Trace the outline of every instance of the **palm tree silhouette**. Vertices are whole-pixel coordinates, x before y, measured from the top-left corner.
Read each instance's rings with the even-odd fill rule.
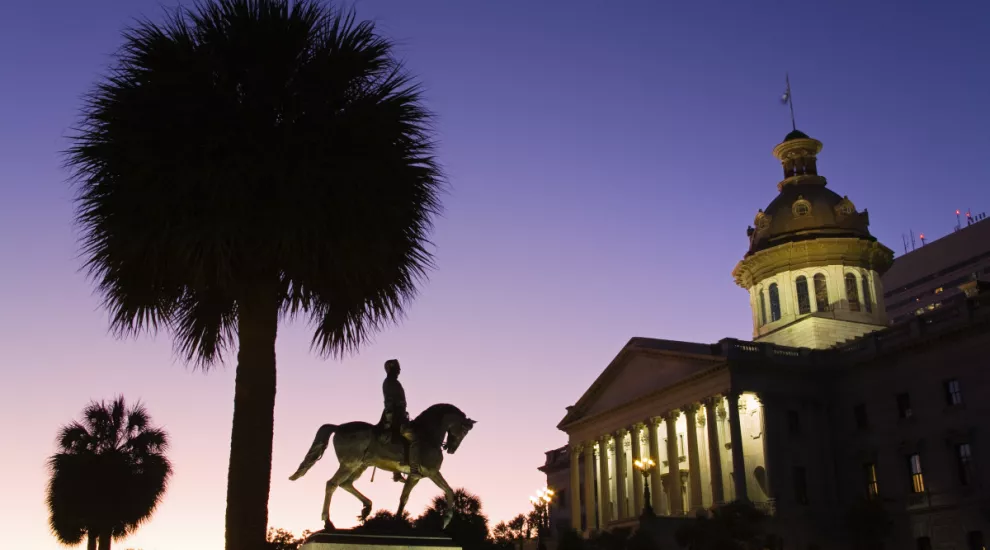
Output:
[[[47,490],[50,526],[57,539],[64,544],[77,544],[88,536],[88,550],[95,550],[99,541],[99,550],[110,550],[112,539],[120,539],[130,534],[151,516],[164,495],[171,472],[171,464],[164,454],[168,444],[166,432],[151,426],[151,420],[145,408],[139,403],[127,408],[122,396],[111,402],[92,403],[84,409],[82,422],[73,422],[61,428],[58,437],[59,451],[48,459],[50,478]]]
[[[414,522],[416,528],[422,532],[442,532],[451,537],[454,542],[464,550],[482,550],[486,548],[489,542],[488,519],[482,508],[482,503],[479,497],[463,488],[459,488],[454,490],[453,509],[453,518],[445,530],[442,523],[449,503],[443,495],[435,496],[431,504]]]
[[[82,120],[66,156],[79,190],[76,219],[82,230],[85,265],[101,294],[118,337],[163,329],[172,333],[177,354],[203,368],[217,364],[236,346],[237,364],[227,492],[226,549],[259,550],[265,543],[270,485],[276,377],[275,343],[280,319],[305,316],[315,328],[311,346],[325,357],[354,352],[382,327],[398,320],[433,260],[427,239],[434,215],[439,214],[443,177],[435,160],[430,115],[421,104],[421,93],[392,54],[392,43],[376,34],[373,24],[309,0],[209,0],[175,11],[161,24],[143,21],[128,31],[111,71],[100,80],[84,106]]]

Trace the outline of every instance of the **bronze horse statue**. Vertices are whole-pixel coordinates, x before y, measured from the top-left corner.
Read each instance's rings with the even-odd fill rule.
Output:
[[[406,458],[405,440],[397,437],[384,444],[380,437],[380,427],[364,422],[351,422],[339,425],[326,424],[320,427],[309,451],[297,470],[289,479],[295,480],[301,477],[323,456],[332,435],[335,453],[339,463],[337,471],[327,483],[321,516],[327,530],[334,529],[329,514],[332,494],[339,487],[358,498],[364,505],[359,519],[365,520],[372,511],[372,502],[352,485],[370,466],[386,471],[407,474],[396,514],[401,517],[411,491],[423,477],[430,479],[444,492],[448,506],[443,519],[444,529],[452,519],[454,492],[440,473],[444,450],[453,455],[475,423],[456,407],[448,404],[436,404],[426,409],[411,422],[419,441],[419,473],[410,473]]]

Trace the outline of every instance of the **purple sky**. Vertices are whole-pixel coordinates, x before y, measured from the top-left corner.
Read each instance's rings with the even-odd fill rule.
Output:
[[[399,357],[412,412],[448,400],[480,422],[443,470],[449,481],[479,494],[493,523],[528,509],[527,497],[544,483],[537,468],[546,450],[566,442],[555,423],[631,336],[710,342],[751,334],[747,293],[735,287],[729,273],[746,248],[745,228],[773,197],[782,171],[770,151],[790,129],[787,109],[779,103],[786,69],[791,73],[798,127],[824,142],[819,167],[832,189],[870,210],[873,234],[900,254],[901,234],[913,229],[932,238],[951,232],[955,209],[989,210],[990,2],[619,2],[610,10],[601,2],[364,2],[357,3],[358,16],[375,19],[425,85],[430,106],[439,116],[440,154],[453,187],[435,235],[438,268],[403,324],[382,334],[357,357],[327,362],[309,353],[306,326],[284,324],[278,340],[279,377],[270,524],[295,530],[318,527],[323,484],[337,466],[328,456],[299,482],[287,481],[321,423],[378,419],[383,360]],[[46,525],[44,465],[59,425],[76,417],[89,399],[140,398],[172,436],[175,477],[164,503],[151,522],[119,547],[147,550],[221,548],[234,364],[204,375],[174,359],[167,334],[119,342],[108,335],[106,317],[81,273],[71,221],[71,194],[59,155],[84,93],[108,62],[123,27],[136,15],[161,19],[158,1],[5,2],[0,11],[0,345],[3,354],[0,417],[4,419],[0,477],[0,529],[9,548],[56,549]],[[394,508],[401,490],[384,475],[357,485],[381,507]],[[341,491],[335,498],[333,520],[346,527],[359,510],[359,502]],[[416,514],[439,490],[425,482],[412,494],[411,509]]]

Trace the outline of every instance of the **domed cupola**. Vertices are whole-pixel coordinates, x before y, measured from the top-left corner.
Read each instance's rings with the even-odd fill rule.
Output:
[[[757,211],[753,226],[748,228],[749,249],[733,271],[736,283],[750,292],[753,311],[754,339],[801,347],[823,348],[880,328],[886,324],[880,276],[891,265],[893,253],[870,235],[868,211],[859,211],[851,200],[828,189],[826,179],[818,174],[817,157],[823,143],[795,129],[772,151],[783,166],[784,178],[777,185],[779,193],[766,208]]]

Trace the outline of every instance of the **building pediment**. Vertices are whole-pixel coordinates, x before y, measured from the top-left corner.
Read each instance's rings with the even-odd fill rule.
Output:
[[[559,430],[587,418],[595,417],[626,405],[634,401],[684,382],[725,362],[718,345],[683,342],[645,338],[634,338],[629,341],[578,401],[575,405],[568,407],[568,412],[558,425]]]

